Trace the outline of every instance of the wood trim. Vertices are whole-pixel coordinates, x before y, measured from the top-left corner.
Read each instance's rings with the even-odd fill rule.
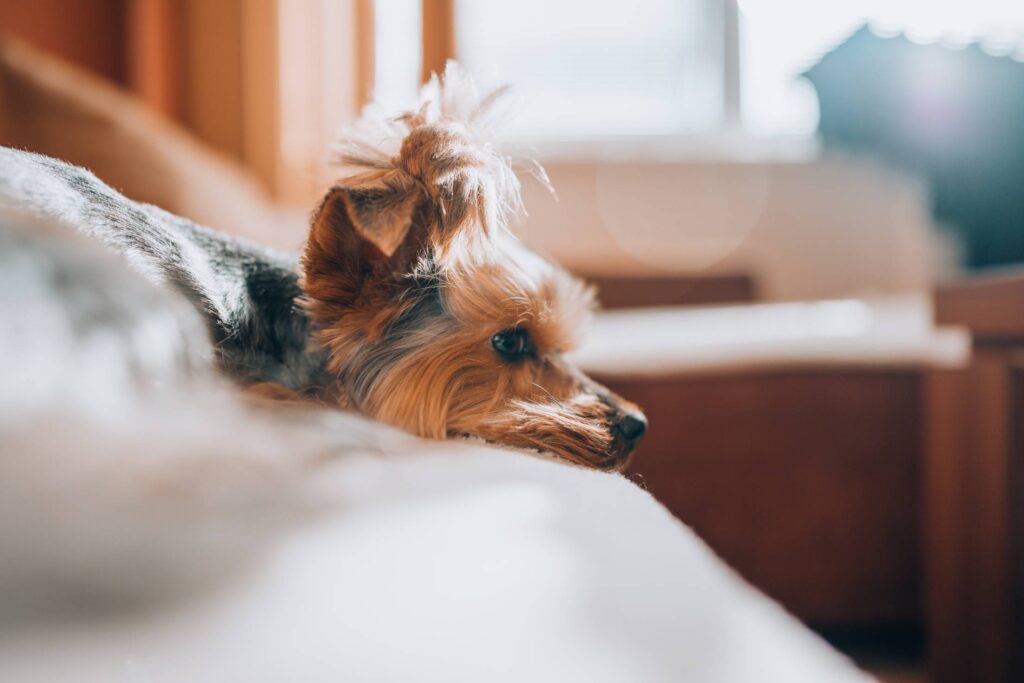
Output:
[[[252,168],[278,200],[297,206],[312,207],[330,181],[329,148],[343,126],[355,119],[372,89],[372,0],[185,0],[184,5],[184,122],[205,142]]]
[[[249,24],[248,17],[252,12],[263,8],[269,3],[265,0],[258,0],[248,3],[243,0],[185,0],[184,5],[184,62],[185,96],[184,119],[187,126],[208,144],[239,161],[245,161],[245,118],[246,112],[243,49],[244,32]]]
[[[281,87],[279,17],[280,3],[272,0],[250,0],[243,13],[241,60],[244,103],[239,124],[243,132],[243,160],[259,177],[272,193],[279,195],[282,170],[280,166],[281,134],[281,113],[279,103]]]
[[[372,100],[375,83],[376,48],[374,39],[375,33],[375,18],[374,3],[370,0],[356,0],[354,10],[356,30],[356,80],[355,84],[356,104],[360,109]]]
[[[935,292],[935,318],[938,325],[956,325],[968,327],[977,340],[1008,341],[1024,341],[1024,273],[1018,269],[974,278],[941,286]]]
[[[935,295],[935,313],[938,323],[966,326],[973,336],[973,355],[966,369],[933,371],[927,373],[925,394],[923,508],[924,565],[930,682],[941,683],[959,681],[995,683],[1024,680],[1024,571],[1024,332],[1024,275],[1019,270],[983,276],[939,288]]]
[[[126,77],[128,86],[157,110],[172,118],[182,120],[185,110],[183,77],[184,19],[184,6],[175,0],[129,0],[125,9],[126,37]]]
[[[1008,516],[1009,550],[1008,554],[1009,590],[1008,641],[1010,645],[1010,659],[1008,663],[1012,680],[1024,680],[1024,650],[1021,646],[1024,641],[1024,363],[1018,357],[1012,366],[1012,406],[1011,423],[1013,427],[1012,456],[1008,464],[1007,510]]]
[[[276,107],[280,118],[277,124],[278,146],[273,185],[279,200],[295,205],[312,206],[330,182],[329,149],[343,126],[355,119],[365,103],[372,85],[372,64],[366,61],[372,50],[372,9],[370,0],[278,0],[278,86],[276,94]]]
[[[278,198],[290,203],[311,206],[315,200],[316,188],[321,182],[326,151],[322,136],[323,122],[327,102],[344,95],[345,86],[351,87],[352,74],[341,70],[340,66],[351,60],[340,59],[341,64],[335,66],[336,52],[322,42],[324,23],[334,23],[334,16],[326,17],[323,11],[333,9],[323,0],[279,0],[277,21],[278,39],[277,70],[278,88],[273,94],[279,117],[276,133],[279,143],[274,160],[274,188]],[[335,41],[352,50],[354,33],[350,15],[335,28]],[[351,9],[351,3],[338,3],[338,12]],[[326,74],[337,72],[330,81],[325,79]]]
[[[753,277],[742,275],[653,277],[643,276],[636,277],[593,275],[582,273],[582,277],[596,287],[602,308],[609,310],[634,307],[752,303],[758,298]]]
[[[423,82],[429,81],[432,73],[442,74],[448,60],[456,58],[457,54],[455,30],[455,0],[423,0],[422,9],[422,57],[421,78]]]
[[[966,370],[936,370],[927,375],[924,473],[923,477],[926,615],[929,656],[929,681],[936,683],[970,681],[981,683],[1010,682],[1010,607],[1009,596],[1010,506],[1009,487],[1015,417],[1019,411],[1005,350],[982,350]]]

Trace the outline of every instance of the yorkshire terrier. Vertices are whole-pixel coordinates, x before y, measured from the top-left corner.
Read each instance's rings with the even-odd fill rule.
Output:
[[[153,207],[128,200],[84,170],[47,157],[0,148],[0,200],[8,208],[67,224],[122,254],[136,271],[184,296],[207,322],[208,353],[225,374],[261,393],[299,397],[354,410],[427,438],[471,436],[502,445],[547,451],[569,461],[601,469],[622,469],[644,434],[647,422],[638,408],[584,375],[563,357],[575,344],[594,305],[590,288],[523,246],[509,233],[509,220],[521,209],[519,183],[508,158],[495,147],[495,114],[503,89],[480,95],[452,64],[443,77],[426,85],[420,108],[393,118],[365,115],[339,145],[338,158],[344,174],[316,209],[301,262],[217,233]]]

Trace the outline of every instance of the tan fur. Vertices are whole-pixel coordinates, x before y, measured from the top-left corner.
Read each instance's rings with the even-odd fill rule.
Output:
[[[260,405],[267,403],[284,403],[305,404],[309,403],[309,397],[283,385],[270,382],[261,382],[243,386],[243,398],[253,404]]]
[[[616,420],[640,412],[566,363],[562,355],[574,347],[593,307],[593,294],[584,284],[522,246],[506,229],[510,213],[519,208],[519,186],[508,159],[496,151],[490,119],[502,90],[481,97],[452,64],[441,81],[435,78],[427,88],[420,109],[387,121],[367,115],[339,147],[339,158],[348,174],[328,193],[314,218],[303,261],[304,304],[316,327],[318,340],[330,351],[330,370],[337,379],[338,400],[377,419],[431,438],[471,435],[504,444],[549,451],[575,462],[601,468],[622,468],[636,443],[616,435]],[[526,331],[533,347],[528,357],[513,361],[502,358],[491,345],[493,335],[514,328]]]

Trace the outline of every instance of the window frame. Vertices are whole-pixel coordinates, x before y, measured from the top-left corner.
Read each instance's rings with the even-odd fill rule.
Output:
[[[753,136],[744,129],[742,119],[741,73],[738,0],[702,0],[709,4],[721,3],[722,13],[717,29],[721,32],[722,60],[722,114],[716,129],[694,133],[682,133],[666,135],[600,135],[570,139],[557,135],[532,137],[531,141],[543,147],[541,157],[566,158],[592,157],[605,154],[634,156],[641,158],[664,155],[717,159],[736,157],[803,159],[816,154],[816,144],[805,135]],[[422,34],[421,79],[426,82],[432,73],[441,73],[448,59],[458,59],[457,0],[422,0]],[[512,139],[512,145],[522,144],[526,141]]]

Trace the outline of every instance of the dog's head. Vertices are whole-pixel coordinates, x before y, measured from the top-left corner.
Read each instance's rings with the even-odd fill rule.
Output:
[[[521,245],[505,228],[508,215],[519,208],[519,185],[509,163],[489,142],[489,115],[501,91],[480,97],[450,64],[444,78],[428,84],[422,108],[389,121],[365,116],[341,147],[341,162],[355,171],[330,190],[315,215],[303,260],[304,304],[315,325],[317,337],[330,351],[330,370],[337,379],[337,393],[346,403],[374,418],[431,438],[470,434],[500,444],[544,450],[575,462],[604,469],[623,468],[647,427],[643,413],[569,364],[562,355],[572,349],[593,308],[592,292],[579,281]]]

